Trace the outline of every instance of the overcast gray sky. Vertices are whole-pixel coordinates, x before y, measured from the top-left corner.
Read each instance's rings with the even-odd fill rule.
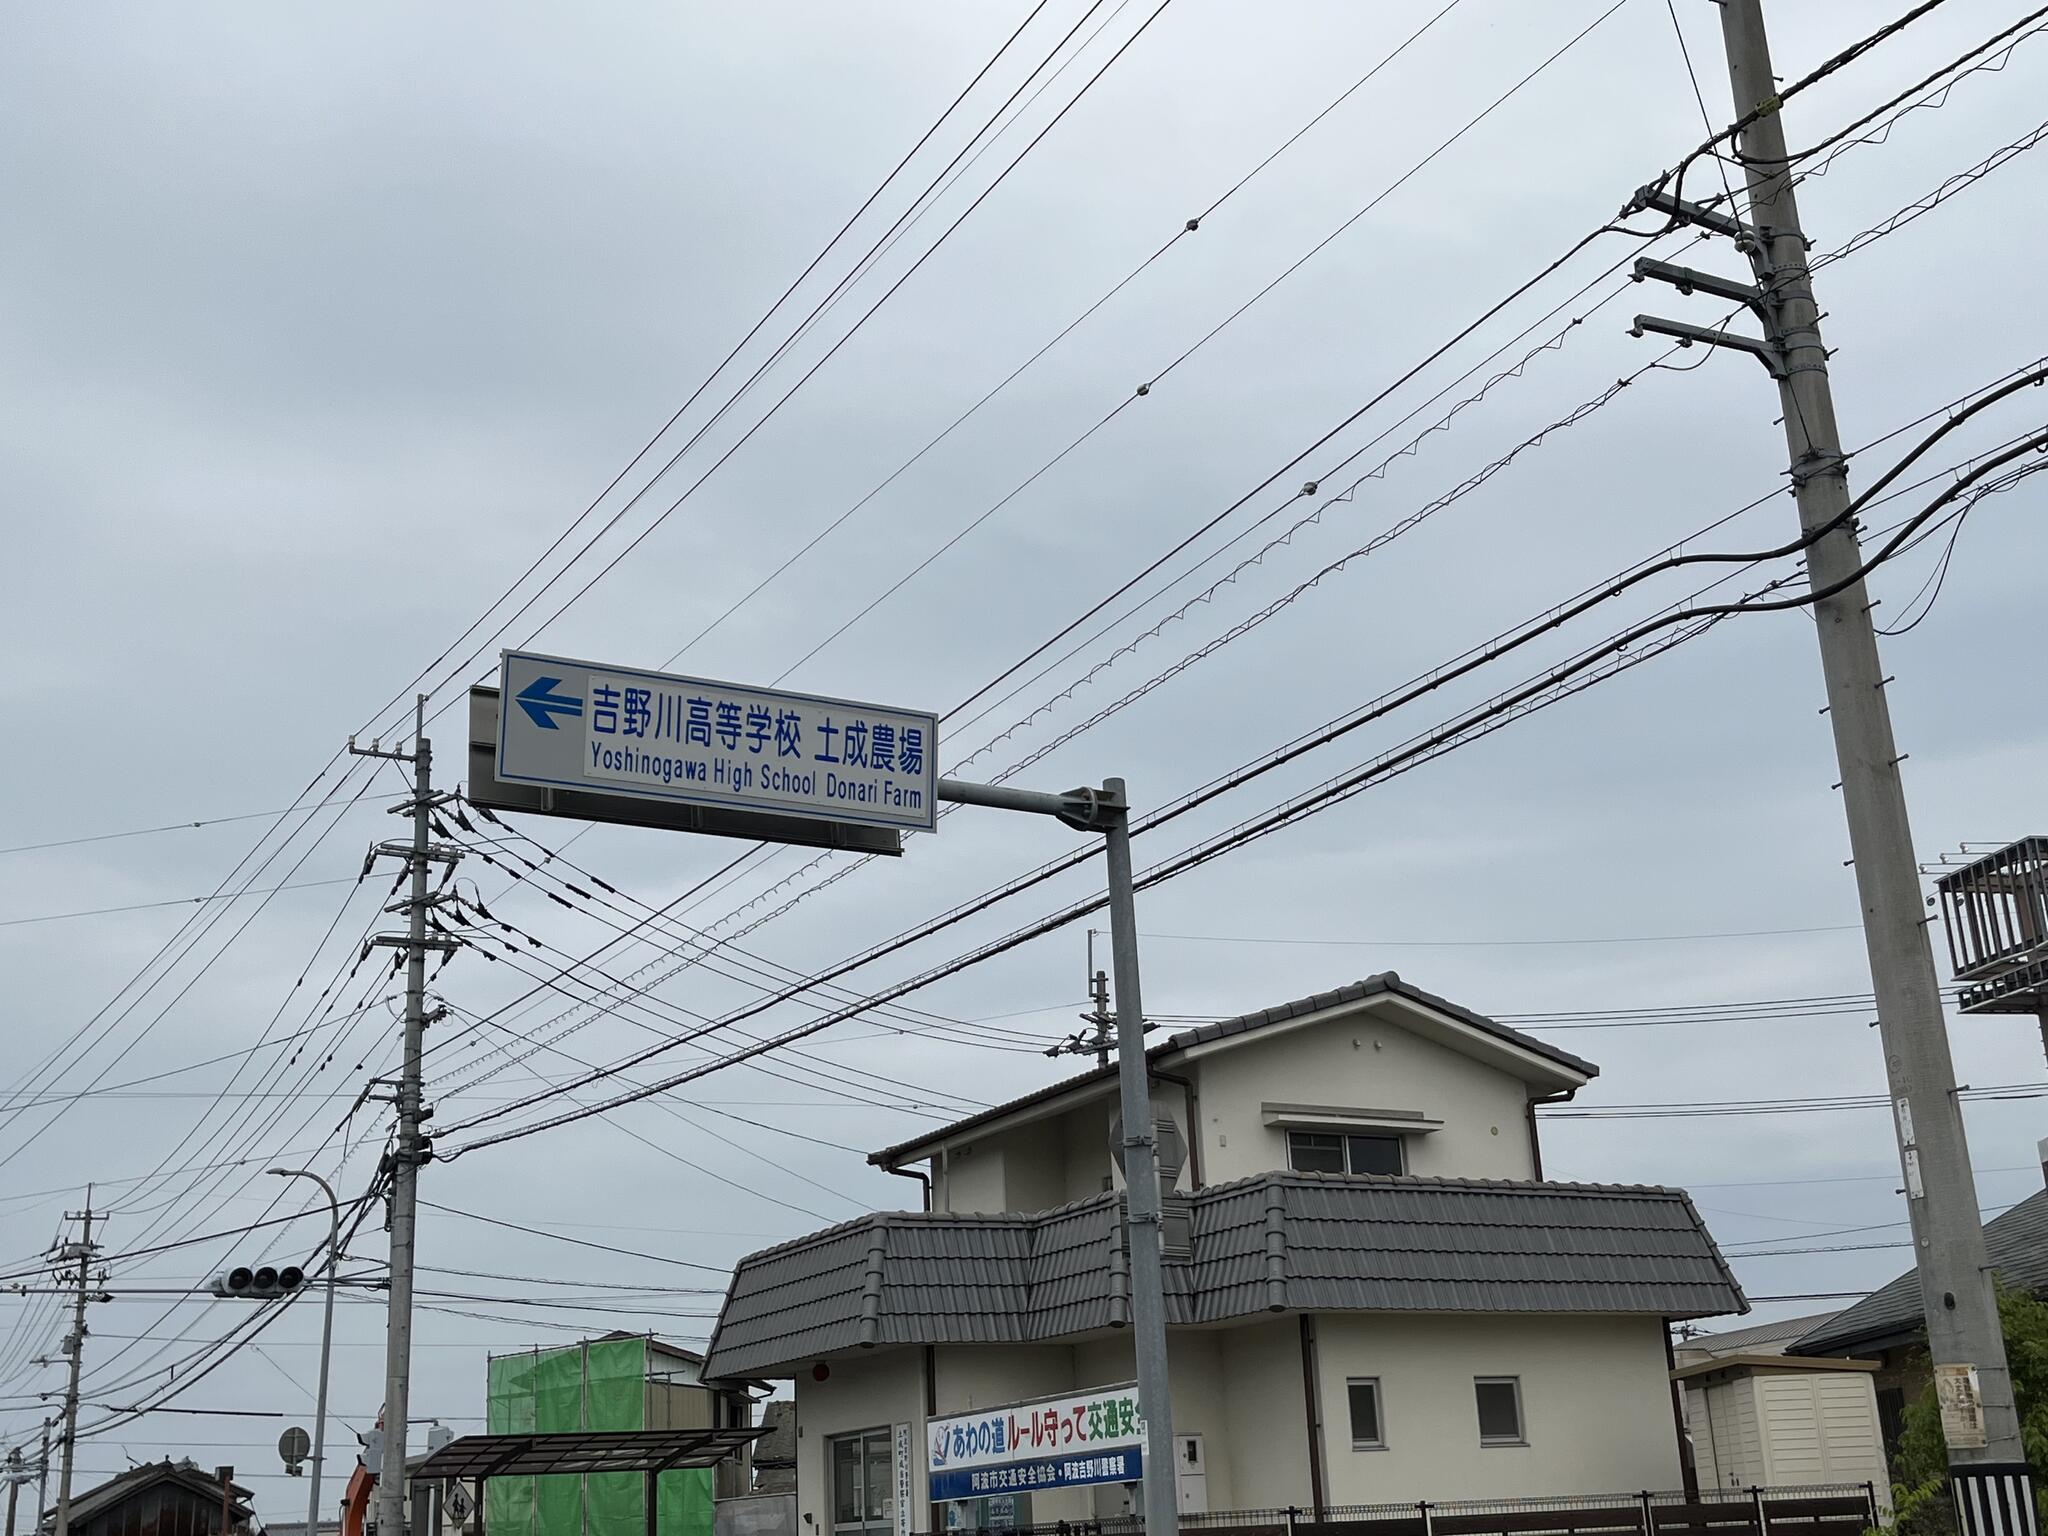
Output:
[[[307,1029],[371,926],[382,882],[355,889],[399,780],[324,812],[226,908],[165,905],[241,883],[300,819],[259,819],[90,842],[68,839],[280,810],[585,509],[746,332],[1026,15],[1023,5],[187,6],[16,10],[0,50],[1,958],[13,1090],[76,1031],[90,1031],[0,1117],[0,1254],[18,1274],[100,1180],[111,1252],[253,1220],[270,1209],[277,1156],[330,1170],[353,1196],[373,1171],[374,1106],[340,1131],[365,1078],[389,1067],[397,1027],[384,1010],[329,1015],[298,1057],[258,1042]],[[1629,0],[1423,169],[1405,175],[1609,6],[1464,0],[949,437],[695,644],[699,632],[1158,249],[1443,6],[1053,0],[742,361],[751,367],[854,263],[1072,26],[1074,60],[747,396],[505,633],[507,643],[946,711],[1278,470],[1272,484],[1138,592],[1168,592],[973,726],[948,725],[949,765],[1152,627],[1305,511],[1296,487],[1326,477],[1322,517],[978,761],[988,775],[1093,715],[1632,372],[1662,348],[1624,333],[1637,307],[1709,323],[1719,311],[1666,290],[1624,292],[1351,498],[1331,494],[1614,286],[1566,301],[1636,246],[1604,239],[1298,466],[1289,462],[1698,143],[1705,132],[1663,0]],[[1868,1013],[1590,1029],[1592,1011],[1867,992],[1810,621],[1797,611],[1720,626],[1709,636],[1145,895],[1145,999],[1154,1013],[1224,1015],[1387,969],[1482,1011],[1563,1016],[1553,1038],[1603,1067],[1591,1107],[1881,1092]],[[1117,773],[1155,805],[1438,664],[1782,484],[1783,445],[1765,375],[1744,357],[1657,373],[1026,771],[1052,789]],[[1037,1052],[1084,995],[1084,923],[945,981],[911,1000],[966,1030],[840,1025],[776,1077],[736,1068],[653,1103],[428,1168],[424,1198],[488,1216],[715,1268],[687,1270],[424,1213],[422,1286],[530,1299],[550,1287],[444,1271],[693,1288],[767,1242],[911,1191],[853,1153],[1051,1079]],[[1820,275],[1845,436],[1861,445],[2048,352],[2039,317],[2045,165],[2029,154]],[[1672,1183],[1692,1189],[1718,1239],[1843,1250],[1735,1259],[1756,1296],[1860,1290],[1900,1266],[1888,1117],[1883,1112],[1552,1121],[1545,1154],[1556,1178]],[[1886,643],[1922,856],[2037,829],[2038,481],[1969,520],[1931,617]],[[876,861],[751,931],[742,943],[770,963],[809,970],[1073,845],[1060,829],[982,811]],[[1831,250],[2038,125],[2048,41],[1848,154],[1801,191],[1817,249]],[[84,1477],[164,1453],[235,1463],[270,1518],[298,1518],[304,1487],[275,1475],[284,1423],[309,1420],[317,1309],[299,1306],[177,1402],[288,1418],[156,1417],[91,1441]],[[649,1042],[680,1010],[716,1015],[757,994],[694,967],[631,1021],[545,995],[504,1021],[524,1033],[581,1027],[506,1068],[510,1036],[476,1027],[429,1058],[442,1125]],[[422,1313],[414,1410],[480,1428],[485,1352],[651,1326],[694,1341],[715,1297],[664,1293],[568,1308]],[[1398,743],[1684,591],[1664,588],[1262,779],[1140,842],[1145,865]],[[1795,144],[1813,142],[2008,23],[2016,8],[1958,0],[1787,108]],[[93,1310],[88,1397],[111,1404],[243,1315],[223,1305],[127,1296]],[[635,898],[666,903],[743,851],[739,844],[600,829],[568,855]],[[0,1437],[32,1438],[57,1328],[49,1298],[0,1298]],[[2039,1187],[2034,1100],[1972,1105],[1972,1150],[1989,1210]],[[774,911],[845,864],[784,853],[687,907],[723,935]],[[304,1253],[319,1221],[121,1261],[116,1286],[175,1288],[234,1257]],[[1890,8],[1790,0],[1771,8],[1787,79],[1869,30]],[[1079,870],[851,979],[879,986],[1088,892]],[[382,1310],[359,1292],[342,1309],[335,1412],[360,1429],[377,1411]],[[474,859],[463,867],[493,911],[580,954],[613,934]],[[1959,1075],[1977,1087],[2043,1078],[2027,1021],[1955,1020]],[[957,229],[750,440],[656,524],[845,335],[1126,41],[1137,39]],[[437,982],[441,1041],[531,984],[474,954]],[[728,373],[541,569],[553,577],[746,375]],[[1677,6],[1717,127],[1729,117],[1712,7]],[[1897,620],[1941,554],[1938,540],[1881,572],[1881,619]],[[1929,469],[2040,424],[2033,395],[1960,436]],[[440,707],[536,580],[430,674]],[[1789,536],[1781,496],[1718,534],[1738,548]],[[447,777],[462,773],[459,709],[431,731]],[[649,968],[674,938],[621,948],[613,974]],[[645,539],[558,619],[542,623],[640,533]],[[1277,507],[1278,516],[1191,577],[1190,565]],[[384,1255],[374,1221],[350,1249],[366,1274]]]

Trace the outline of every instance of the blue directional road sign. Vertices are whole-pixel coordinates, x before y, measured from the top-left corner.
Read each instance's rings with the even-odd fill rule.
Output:
[[[509,650],[502,657],[497,714],[496,780],[511,784],[878,828],[930,830],[936,823],[937,719],[929,713]]]
[[[559,729],[556,716],[582,717],[584,701],[579,697],[569,697],[556,692],[562,682],[559,677],[546,676],[537,678],[517,695],[514,701],[540,729]]]

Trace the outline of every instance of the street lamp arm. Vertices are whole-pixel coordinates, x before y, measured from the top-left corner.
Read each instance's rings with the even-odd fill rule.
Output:
[[[319,1536],[320,1503],[331,1358],[335,1292],[340,1255],[339,1203],[331,1184],[312,1170],[273,1168],[267,1171],[274,1176],[311,1180],[320,1188],[330,1207],[330,1231],[326,1257],[326,1280],[323,1326],[313,1438],[310,1458],[311,1468],[306,1536]]]

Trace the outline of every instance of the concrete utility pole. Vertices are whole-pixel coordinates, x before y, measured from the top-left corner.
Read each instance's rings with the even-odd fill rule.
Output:
[[[413,796],[393,811],[411,813],[412,831],[409,842],[378,844],[371,854],[404,859],[409,873],[409,897],[386,909],[408,913],[408,931],[404,937],[380,935],[372,942],[406,951],[406,984],[401,1073],[396,1091],[397,1141],[390,1158],[389,1228],[390,1237],[383,1465],[378,1475],[376,1511],[379,1536],[406,1536],[405,1510],[407,1427],[414,1278],[418,1168],[433,1155],[421,1128],[428,1114],[423,1105],[422,1070],[424,1031],[430,1021],[425,1004],[427,951],[451,951],[459,941],[428,934],[427,912],[439,899],[429,891],[429,868],[436,860],[452,863],[460,854],[430,841],[430,814],[448,795],[435,796],[431,782],[432,744],[423,736],[425,695],[416,697],[414,740],[411,752],[348,747],[353,754],[410,763]]]
[[[47,1418],[42,1422],[38,1470],[36,1522],[39,1530],[43,1511],[47,1508],[47,1485],[50,1462],[49,1451],[51,1421]]]
[[[5,1476],[8,1484],[8,1497],[5,1536],[15,1536],[16,1515],[20,1488],[29,1476],[18,1448],[11,1448],[7,1455]]]
[[[89,1266],[99,1247],[92,1241],[93,1215],[91,1207],[92,1187],[88,1186],[85,1208],[81,1213],[66,1213],[66,1218],[82,1222],[81,1238],[61,1249],[60,1260],[76,1260],[75,1291],[72,1330],[62,1343],[69,1360],[68,1377],[63,1402],[60,1473],[54,1529],[55,1536],[69,1536],[71,1499],[83,1348],[87,1332],[85,1314],[91,1280]]]
[[[2014,1536],[2034,1529],[2031,1483],[2019,1431],[1930,942],[1878,651],[1865,584],[1859,578],[1815,603],[1813,610],[1897,1134],[1928,1337],[1948,1441],[1952,1484],[1963,1536]],[[1864,564],[1854,521],[1842,519],[1851,502],[1809,269],[1760,0],[1722,0],[1719,6],[1736,117],[1760,114],[1735,137],[1748,182],[1749,226],[1648,188],[1636,203],[1735,237],[1756,273],[1753,290],[1653,261],[1638,262],[1639,275],[1747,302],[1764,323],[1764,343],[1638,317],[1638,329],[1743,348],[1761,357],[1778,383],[1800,524],[1816,541],[1805,551],[1810,588],[1824,591],[1846,581]]]

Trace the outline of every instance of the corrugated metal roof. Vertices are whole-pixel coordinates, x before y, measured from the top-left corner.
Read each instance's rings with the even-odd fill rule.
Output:
[[[1531,1051],[1587,1079],[1598,1075],[1599,1067],[1573,1054],[1403,981],[1396,972],[1386,971],[1332,990],[1179,1033],[1147,1051],[1148,1060],[1156,1062],[1171,1054],[1380,995],[1396,995],[1421,1004],[1510,1044]],[[1113,1082],[1119,1069],[1114,1064],[1081,1073],[943,1127],[917,1139],[870,1154],[870,1164],[895,1167],[912,1154],[968,1130],[1094,1084]]]
[[[1174,1324],[1218,1323],[1271,1311],[1336,1312],[1627,1313],[1686,1319],[1747,1309],[1739,1288],[1684,1192],[1665,1188],[1270,1173],[1189,1196],[1192,1254],[1167,1267],[1167,1317]],[[1116,1326],[1128,1319],[1120,1195],[1103,1195],[1046,1213],[997,1215],[879,1214],[743,1258],[710,1346],[707,1375],[770,1377],[817,1357],[875,1345],[1049,1340]]]
[[[1743,1328],[1696,1335],[1677,1344],[1677,1352],[1681,1357],[1690,1354],[1705,1357],[1780,1353],[1793,1341],[1814,1330],[1837,1315],[1834,1311],[1791,1317]]]
[[[1809,1356],[1850,1354],[1861,1348],[1881,1347],[1885,1340],[1922,1333],[1924,1324],[1917,1271],[1909,1269],[1869,1296],[1833,1316],[1792,1343],[1786,1353]],[[2038,1296],[2048,1295],[2048,1190],[2037,1192],[1984,1225],[1990,1265],[2007,1286]]]

